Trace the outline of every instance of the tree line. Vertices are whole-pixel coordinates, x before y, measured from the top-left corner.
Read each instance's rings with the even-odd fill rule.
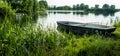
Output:
[[[84,12],[89,12],[96,13],[100,14],[98,13],[114,13],[120,10],[116,9],[116,6],[114,5],[104,4],[101,9],[97,3],[94,7],[90,7],[90,6],[83,3],[79,4],[78,4],[71,6],[73,7],[67,6],[49,6],[49,8],[47,9],[52,10],[84,10]]]
[[[104,4],[102,7],[103,8],[99,8],[99,5],[97,4],[93,7],[90,8],[89,5],[87,5],[83,3],[75,5],[71,6],[73,7],[69,6],[65,5],[67,6],[59,6],[57,7],[56,5],[52,6],[49,6],[49,10],[81,10],[92,9],[115,9],[116,8],[115,5]]]

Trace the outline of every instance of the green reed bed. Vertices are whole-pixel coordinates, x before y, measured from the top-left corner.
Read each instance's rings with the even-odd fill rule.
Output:
[[[116,29],[113,33],[116,37],[114,38],[119,39],[120,39],[120,22],[115,22],[114,27],[116,27]]]
[[[30,23],[26,23],[28,21],[30,21],[31,16],[27,16],[25,13],[25,16],[23,18],[23,22],[22,20],[16,24],[15,21],[15,10],[12,10],[11,6],[6,3],[7,2],[2,2],[2,0],[0,0],[0,12],[2,15],[2,17],[0,19],[4,19],[0,24],[0,56],[120,56],[120,41],[119,36],[117,36],[117,39],[113,39],[116,37],[107,37],[96,35],[82,35],[84,36],[75,35],[71,33],[62,32],[58,32],[54,30],[48,29],[50,30],[43,30],[41,26],[37,27],[38,28],[32,26]],[[120,34],[119,27],[118,26],[116,31],[119,33],[117,35],[119,35]],[[25,23],[23,23],[24,21]],[[22,27],[21,25],[22,23]],[[120,25],[119,23],[118,25]],[[11,21],[13,22],[10,22]]]
[[[94,35],[85,35],[81,36],[75,35],[71,33],[68,34],[64,32],[59,32],[52,30],[43,30],[41,27],[35,28],[29,23],[24,26],[26,27],[20,27],[19,24],[13,24],[8,21],[5,21],[0,27],[0,56],[119,56],[120,48],[120,40],[115,40],[112,38],[106,38],[102,36]]]

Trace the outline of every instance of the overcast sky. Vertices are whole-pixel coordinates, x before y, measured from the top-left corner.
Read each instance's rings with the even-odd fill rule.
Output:
[[[49,3],[47,4],[51,6],[52,5],[62,6],[65,5],[73,6],[71,5],[76,4],[82,4],[80,3],[88,4],[90,7],[96,5],[94,4],[99,4],[101,8],[102,6],[102,5],[106,3],[110,5],[113,5],[111,4],[116,5],[116,8],[120,8],[120,0],[45,0]]]

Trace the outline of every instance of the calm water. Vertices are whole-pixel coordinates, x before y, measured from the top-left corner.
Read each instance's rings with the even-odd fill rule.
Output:
[[[60,21],[71,21],[85,23],[91,23],[105,25],[111,26],[115,21],[119,21],[120,19],[120,12],[116,12],[115,14],[105,15],[107,14],[101,14],[87,13],[83,13],[80,11],[47,11],[47,16],[39,16],[39,18],[37,22],[37,26],[40,25],[42,25],[45,29],[46,27],[49,28],[56,28],[57,27],[57,23],[55,22]],[[58,12],[60,13],[55,13]],[[77,13],[72,13],[75,12]]]

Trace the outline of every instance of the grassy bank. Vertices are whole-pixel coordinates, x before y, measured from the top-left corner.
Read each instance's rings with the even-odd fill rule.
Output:
[[[81,36],[75,35],[71,33],[68,34],[64,32],[60,33],[53,30],[46,30],[48,31],[42,30],[42,28],[41,27],[35,28],[32,27],[30,23],[26,24],[26,26],[21,28],[19,25],[14,24],[14,25],[8,21],[4,21],[0,28],[0,55],[3,56],[119,56],[120,48],[120,40],[118,39],[116,40],[111,37],[107,37],[107,38],[102,36],[94,35],[85,35]]]
[[[9,5],[5,2],[2,2],[2,0],[0,0],[0,14],[3,16],[0,18],[4,19],[0,24],[0,56],[119,56],[120,50],[120,40],[118,35],[117,37],[107,37],[96,35],[82,35],[84,36],[75,35],[71,33],[68,34],[64,32],[58,32],[54,30],[43,30],[41,26],[37,27],[39,28],[34,27],[29,23],[26,21],[31,21],[31,15],[23,14],[25,15],[21,18],[24,19],[19,22],[19,20],[17,25],[15,22],[15,11],[11,9],[11,6],[7,6]],[[120,24],[117,25],[117,30],[115,31],[119,32],[119,26]],[[36,18],[34,15],[33,18]],[[120,33],[117,34],[119,35]],[[22,27],[21,25],[22,23]],[[23,23],[24,22],[26,23]]]
[[[119,38],[120,40],[120,22],[117,22],[113,25],[116,27],[116,31],[112,32],[115,34],[116,38]]]

